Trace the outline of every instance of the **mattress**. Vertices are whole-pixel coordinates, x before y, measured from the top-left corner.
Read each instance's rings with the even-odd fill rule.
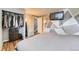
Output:
[[[16,46],[17,50],[22,51],[79,51],[79,36],[77,35],[55,35],[51,33],[42,33],[34,36],[21,41],[19,43],[18,42]]]

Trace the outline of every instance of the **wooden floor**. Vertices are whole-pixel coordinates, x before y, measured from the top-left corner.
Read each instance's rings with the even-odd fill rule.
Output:
[[[16,40],[18,41],[10,42],[4,42],[3,45],[2,51],[16,51],[16,50],[15,47],[16,49],[16,44],[20,41],[22,40]]]

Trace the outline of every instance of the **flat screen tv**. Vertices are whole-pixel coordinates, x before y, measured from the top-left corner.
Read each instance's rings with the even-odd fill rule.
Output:
[[[64,20],[64,11],[62,11],[58,12],[50,13],[50,20]]]

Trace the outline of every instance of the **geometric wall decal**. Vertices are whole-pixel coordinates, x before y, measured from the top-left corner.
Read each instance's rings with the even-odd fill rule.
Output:
[[[52,34],[57,35],[57,33],[54,29],[50,29],[50,33],[54,33]]]
[[[61,28],[55,28],[56,33],[59,35],[66,35],[66,32],[63,32],[65,31]]]
[[[61,25],[64,26],[68,26],[76,24],[78,24],[76,20],[74,19],[76,18],[71,17],[73,18],[71,18],[63,24]]]
[[[69,12],[68,10],[64,15],[64,20],[60,21],[60,25],[64,23],[72,17],[70,13]]]
[[[64,17],[63,24],[65,22],[72,17],[70,13],[69,12],[68,10],[64,15]]]
[[[53,20],[50,22],[49,23],[48,25],[47,23],[48,27],[49,28],[53,29],[57,32],[55,33],[62,35],[60,34],[65,35],[79,35],[79,8],[74,8],[76,9],[70,8],[72,9],[69,8],[67,9],[62,10],[64,11],[64,20]],[[76,16],[75,17],[75,15],[76,15]],[[52,22],[52,23],[51,24],[51,22]],[[47,27],[47,26],[46,25],[46,27]],[[44,29],[45,29],[45,28],[44,27]]]
[[[52,24],[51,27],[52,29],[57,28],[59,28],[54,24]]]
[[[71,12],[74,17],[78,12],[79,14],[79,8],[69,8],[69,9]]]
[[[79,14],[75,16],[76,21],[79,23]]]
[[[52,24],[51,20],[48,24],[47,28],[50,28]]]
[[[57,20],[59,21],[53,21],[53,24],[57,27],[59,27],[59,22],[61,21]]]

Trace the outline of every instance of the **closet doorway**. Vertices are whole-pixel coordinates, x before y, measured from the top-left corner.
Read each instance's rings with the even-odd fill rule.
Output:
[[[38,17],[35,16],[34,19],[34,35],[38,34]]]

